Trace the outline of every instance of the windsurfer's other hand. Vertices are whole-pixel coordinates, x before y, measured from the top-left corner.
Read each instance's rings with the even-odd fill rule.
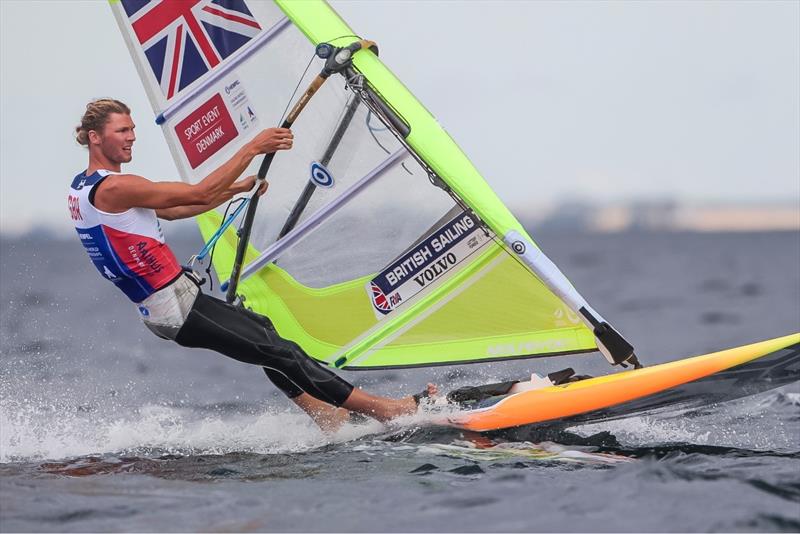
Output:
[[[255,184],[257,178],[256,175],[252,175],[234,183],[231,189],[232,194],[246,193],[252,190]],[[267,191],[269,184],[265,179],[256,193],[260,196],[264,194]]]
[[[290,129],[284,128],[267,128],[256,135],[250,143],[257,154],[265,154],[275,152],[279,150],[288,150],[292,148],[293,140],[293,135]]]

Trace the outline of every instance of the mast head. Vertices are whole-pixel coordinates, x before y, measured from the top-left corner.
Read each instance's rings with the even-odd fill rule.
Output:
[[[316,55],[321,58],[326,60],[325,65],[320,75],[326,78],[337,72],[342,72],[351,65],[352,58],[355,53],[364,48],[370,49],[377,54],[377,47],[373,41],[365,40],[360,40],[354,42],[347,46],[343,47],[335,47],[329,43],[322,43],[318,44],[315,50]]]
[[[326,59],[332,55],[335,49],[332,44],[326,43],[320,43],[316,48],[315,52],[318,57],[322,59]]]

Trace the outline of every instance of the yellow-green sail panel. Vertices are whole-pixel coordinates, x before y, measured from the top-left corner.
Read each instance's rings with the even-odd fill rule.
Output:
[[[302,285],[281,268],[271,264],[242,283],[241,291],[246,296],[245,305],[269,316],[279,334],[296,342],[315,359],[334,365],[343,358],[343,367],[349,369],[391,368],[490,361],[527,356],[562,354],[589,351],[594,349],[593,337],[561,302],[498,244],[490,243],[482,254],[459,272],[462,278],[452,277],[438,295],[433,293],[416,307],[381,320],[377,317],[364,285],[373,275],[322,288],[313,288]],[[220,240],[215,253],[215,265],[228,266],[233,256],[235,240],[232,232],[228,239]],[[207,237],[217,228],[219,217],[213,212],[203,217],[202,231]]]
[[[427,361],[436,360],[442,363],[455,363],[467,360],[474,361],[497,360],[511,357],[564,354],[594,350],[594,336],[581,324],[577,316],[537,280],[531,284],[530,273],[511,256],[503,252],[493,265],[440,307],[417,322],[383,347],[383,353],[367,356],[371,366],[391,366],[396,359],[404,360],[410,365],[420,365]]]

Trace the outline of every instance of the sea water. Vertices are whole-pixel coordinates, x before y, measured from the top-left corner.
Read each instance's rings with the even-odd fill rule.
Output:
[[[638,417],[565,429],[529,427],[487,436],[421,428],[412,417],[387,428],[377,423],[345,427],[332,436],[323,434],[269,384],[258,369],[207,351],[185,349],[152,336],[138,321],[134,307],[114,288],[100,279],[76,240],[63,241],[41,237],[0,238],[0,531],[800,531],[800,387],[796,384],[735,402],[660,418]],[[654,364],[800,331],[800,233],[743,234],[636,233],[611,235],[537,234],[537,241],[595,307],[630,338],[644,364]],[[389,395],[413,394],[431,379],[445,388],[554,371],[569,365],[585,375],[613,372],[600,355],[400,371],[350,372],[345,377],[368,390]],[[199,237],[172,238],[180,258],[200,247]]]

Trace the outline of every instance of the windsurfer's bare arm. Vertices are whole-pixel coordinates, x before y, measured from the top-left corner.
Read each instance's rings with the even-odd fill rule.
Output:
[[[98,188],[95,195],[95,205],[100,210],[117,214],[133,207],[151,208],[160,211],[166,209],[180,207],[197,210],[194,214],[201,213],[231,198],[230,190],[234,183],[257,155],[292,148],[293,137],[290,130],[282,128],[270,128],[259,133],[254,139],[244,146],[229,160],[197,184],[188,184],[180,182],[153,182],[140,176],[132,175],[109,175]]]
[[[211,210],[227,202],[234,196],[241,193],[249,192],[254,187],[256,176],[250,176],[240,181],[234,182],[225,192],[208,204],[203,204],[157,209],[155,210],[158,217],[165,220],[175,220],[193,217]],[[268,184],[265,180],[258,192],[259,195],[263,195],[268,188]]]

